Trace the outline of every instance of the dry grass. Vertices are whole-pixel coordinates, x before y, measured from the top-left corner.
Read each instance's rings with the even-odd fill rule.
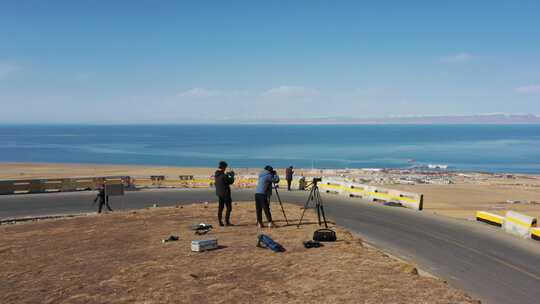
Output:
[[[361,240],[337,226],[339,241],[317,249],[305,249],[301,242],[310,238],[317,226],[313,224],[304,225],[299,229],[292,225],[273,229],[262,229],[287,248],[286,253],[276,253],[255,247],[256,237],[261,231],[254,226],[255,213],[252,203],[234,205],[233,219],[237,226],[214,229],[207,237],[217,237],[223,248],[203,253],[190,252],[190,240],[199,239],[186,226],[200,222],[215,223],[216,205],[193,205],[175,208],[160,208],[109,214],[4,226],[0,227],[0,258],[3,262],[0,273],[0,303],[307,303],[475,303],[471,298],[436,279],[418,276],[413,266],[395,260],[376,250],[362,246]],[[297,220],[301,211],[297,206],[285,205],[290,218]],[[180,234],[180,241],[167,243],[159,241],[171,234]],[[274,209],[275,218],[281,219],[278,209]],[[308,221],[313,222],[313,214],[308,212]]]

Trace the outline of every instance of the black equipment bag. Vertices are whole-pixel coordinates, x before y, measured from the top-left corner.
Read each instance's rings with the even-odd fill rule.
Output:
[[[308,249],[311,248],[319,248],[323,246],[323,244],[319,243],[321,242],[310,240],[303,242],[304,247]]]
[[[337,240],[336,234],[335,231],[334,231],[330,229],[319,229],[314,232],[313,239],[314,241],[325,242],[332,242]]]

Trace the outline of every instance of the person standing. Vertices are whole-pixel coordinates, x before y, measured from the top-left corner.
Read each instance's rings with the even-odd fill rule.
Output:
[[[103,212],[102,211],[104,204],[109,211],[113,211],[109,204],[109,197],[106,195],[105,190],[105,185],[103,185],[103,186],[99,188],[99,191],[95,199],[94,200],[94,205],[99,199],[98,212],[99,213]]]
[[[230,222],[230,218],[232,210],[232,201],[230,185],[234,183],[234,171],[226,172],[228,165],[225,161],[221,161],[218,166],[218,170],[214,173],[216,194],[218,197],[219,204],[218,211],[218,220],[220,226],[233,226],[234,225]],[[226,208],[225,221],[225,225],[222,220],[222,216],[224,208]]]
[[[290,167],[286,168],[286,178],[288,191],[291,191],[291,186],[293,178],[294,171],[293,170],[293,166],[288,166]]]
[[[272,183],[279,183],[279,177],[271,166],[268,165],[264,167],[264,169],[259,175],[259,177],[256,189],[255,200],[256,206],[257,226],[262,229],[263,225],[262,214],[264,210],[264,212],[270,228],[275,226],[273,222],[269,204],[272,191]]]

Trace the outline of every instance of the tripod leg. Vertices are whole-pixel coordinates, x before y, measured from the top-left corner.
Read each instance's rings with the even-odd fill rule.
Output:
[[[284,210],[284,207],[283,207],[281,199],[278,191],[277,188],[274,188],[276,195],[282,211],[284,217],[286,221],[287,226],[288,224],[288,220],[286,216],[286,214]]]
[[[307,200],[304,206],[304,208],[300,219],[298,225],[297,223],[297,227],[300,227],[301,224],[306,210],[308,208],[310,200],[314,199],[313,198],[314,188],[312,188],[309,195]]]
[[[318,193],[315,193],[314,195],[316,199],[316,205],[318,221],[319,226],[321,226],[321,207],[318,195]]]
[[[318,201],[320,212],[321,212],[325,227],[326,228],[328,228],[327,221],[325,215],[322,199],[320,196],[320,193],[317,188],[317,191]],[[319,217],[319,225],[321,224],[320,219]]]

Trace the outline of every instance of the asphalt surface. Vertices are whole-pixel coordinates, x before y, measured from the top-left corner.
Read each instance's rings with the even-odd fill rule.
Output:
[[[480,223],[444,218],[421,212],[395,207],[389,207],[338,196],[323,194],[324,206],[328,216],[337,223],[360,235],[364,240],[394,255],[417,264],[419,268],[443,279],[486,303],[540,303],[540,242],[525,240],[509,235],[496,228]],[[96,192],[78,192],[76,193],[61,193],[0,196],[0,219],[37,215],[89,212],[96,209],[91,205]],[[112,198],[112,204],[114,209],[135,209],[148,207],[155,203],[161,206],[202,202],[215,202],[214,192],[208,189],[190,190],[155,190],[127,192],[126,196]],[[289,203],[304,204],[307,197],[307,192],[294,192],[280,191],[282,200]],[[249,190],[239,190],[233,192],[233,201],[253,201],[253,192]],[[276,214],[275,218],[280,218],[281,214]]]

